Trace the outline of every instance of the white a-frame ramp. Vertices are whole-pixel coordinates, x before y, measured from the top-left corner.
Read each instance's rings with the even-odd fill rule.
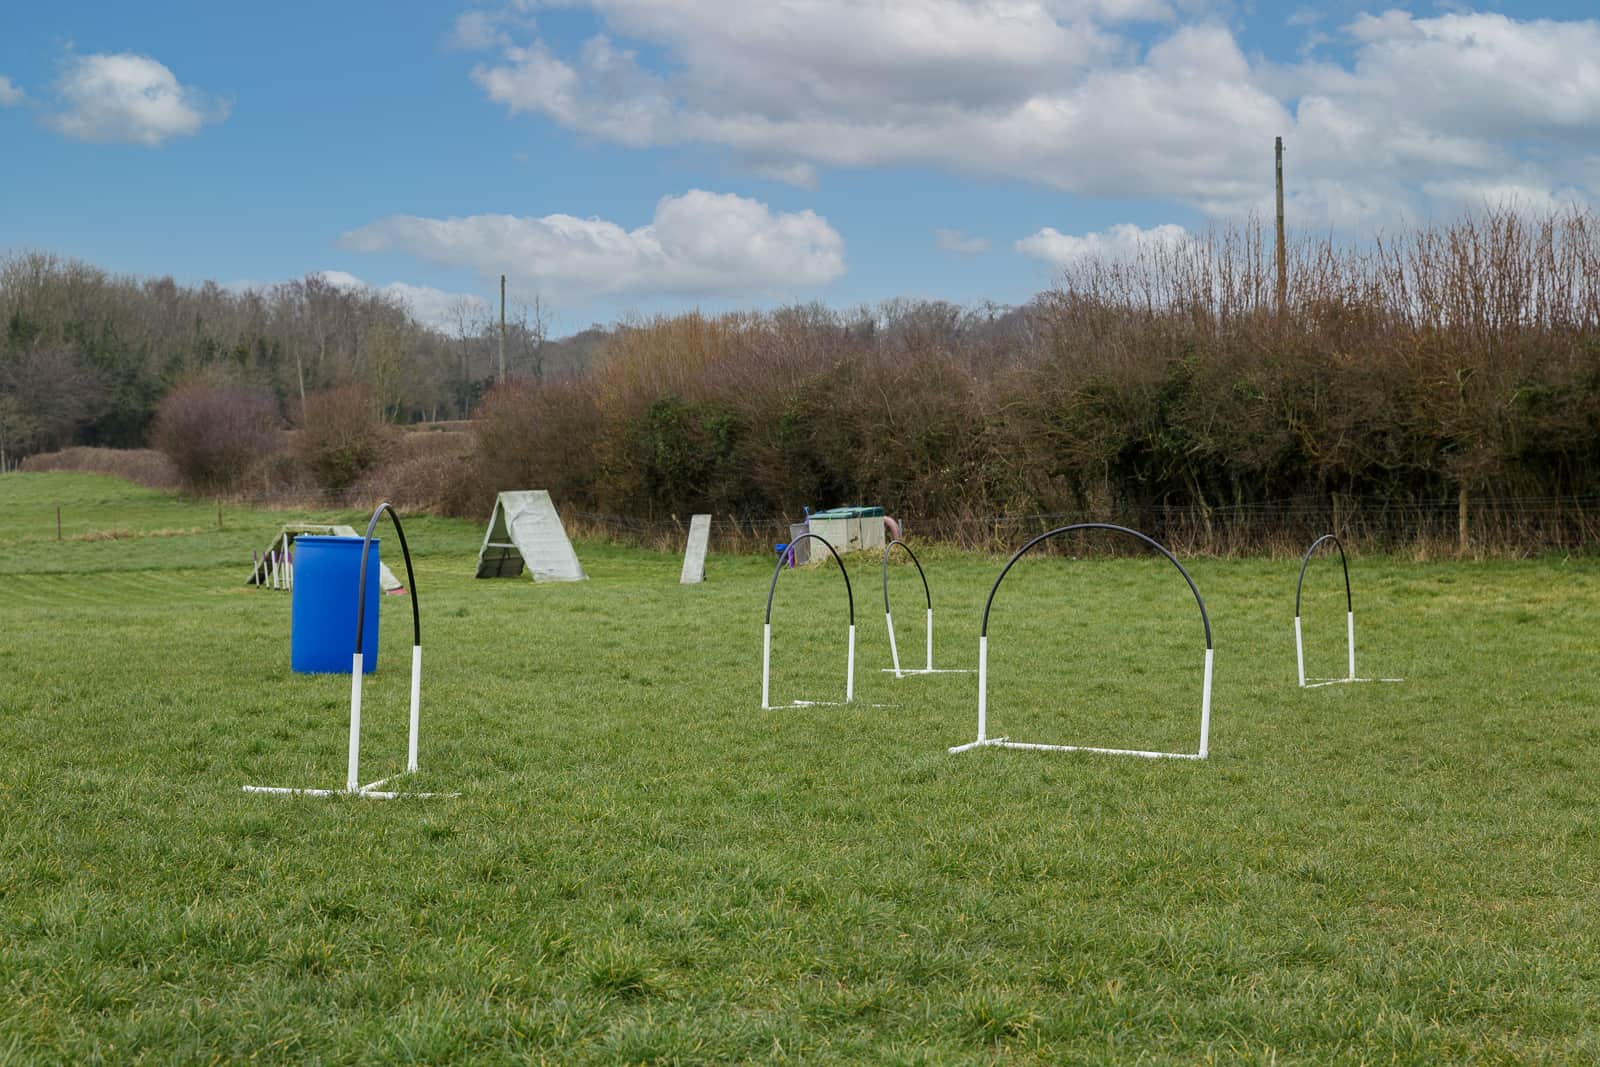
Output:
[[[476,578],[514,577],[520,575],[526,567],[535,581],[578,581],[586,578],[548,493],[541,490],[500,492],[479,554]]]

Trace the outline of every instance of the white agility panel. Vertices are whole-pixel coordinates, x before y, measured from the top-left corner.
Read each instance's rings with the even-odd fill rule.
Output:
[[[1341,541],[1332,533],[1319,537],[1310,547],[1304,557],[1297,581],[1294,623],[1298,687],[1309,689],[1331,685],[1364,682],[1402,682],[1402,678],[1362,678],[1357,676],[1354,613],[1347,559]],[[1310,678],[1306,675],[1301,610],[1303,583],[1306,570],[1312,556],[1321,545],[1331,541],[1338,550],[1343,573],[1347,604],[1347,676],[1335,678]]]
[[[853,595],[847,571],[834,548],[826,539],[817,534],[805,533],[796,542],[807,539],[819,541],[833,556],[839,567],[846,586],[849,615],[847,642],[846,688],[844,704],[852,704],[854,696],[856,628],[854,620]],[[772,606],[778,578],[785,566],[787,555],[780,555],[770,583],[763,633],[762,666],[762,710],[773,710],[774,706],[771,702],[771,653],[772,635],[771,628]],[[798,700],[777,707],[792,708],[834,705],[838,702]]]
[[[970,669],[954,668],[934,668],[933,610],[929,585],[919,559],[905,542],[897,538],[885,545],[883,560],[883,595],[892,666],[881,669],[886,673],[893,673],[897,679],[912,675],[924,675],[948,673],[971,673]],[[890,554],[895,546],[901,547],[915,566],[925,592],[926,608],[926,655],[925,666],[920,668],[903,667],[900,660],[889,599],[888,564]]]
[[[585,576],[548,492],[538,491],[499,492],[480,550],[476,573],[477,578],[517,577],[526,568],[536,582],[585,580]]]
[[[1154,759],[1204,760],[1208,758],[1214,652],[1208,615],[1198,589],[1187,571],[1171,552],[1148,536],[1129,528],[1102,523],[1084,523],[1060,527],[1034,538],[1017,550],[1003,568],[992,587],[985,606],[980,635],[978,658],[978,713],[977,736],[975,741],[949,748],[950,754],[986,747],[1043,751],[1080,752],[1131,756]],[[988,733],[988,703],[987,698],[988,664],[987,628],[993,601],[1001,583],[1018,559],[1043,540],[1073,531],[1089,529],[1113,531],[1133,536],[1157,550],[1177,567],[1193,594],[1201,615],[1205,642],[1198,750],[1193,753],[1164,752],[1081,745],[1046,744],[1014,741],[1007,737],[990,737]]]
[[[704,581],[705,560],[708,548],[711,516],[707,514],[695,514],[691,519],[684,561],[680,577],[680,584],[697,584]]]
[[[415,773],[418,769],[422,652],[420,640],[420,615],[414,575],[405,536],[393,508],[385,502],[374,513],[368,527],[363,549],[357,600],[357,625],[351,675],[350,729],[348,738],[346,783],[344,789],[329,789],[248,785],[241,787],[244,792],[289,795],[321,796],[344,795],[376,799],[454,797],[460,794],[418,793],[381,789],[399,775],[391,775],[363,785],[359,779],[359,766],[364,677],[363,649],[364,611],[366,592],[366,559],[378,519],[387,511],[394,523],[405,561],[411,597],[414,636],[409,690],[408,741],[405,773]]]

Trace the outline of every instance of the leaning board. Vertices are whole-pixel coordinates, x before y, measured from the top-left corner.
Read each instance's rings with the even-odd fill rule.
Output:
[[[709,538],[711,516],[707,514],[695,514],[691,519],[685,557],[680,578],[680,584],[696,584],[704,581],[704,570]]]
[[[535,581],[578,581],[586,578],[547,491],[504,491],[498,495],[479,556],[476,574],[479,578],[516,577],[526,568]]]

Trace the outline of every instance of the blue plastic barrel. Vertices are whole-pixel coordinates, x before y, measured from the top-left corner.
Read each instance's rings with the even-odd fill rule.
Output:
[[[291,617],[291,658],[293,671],[303,673],[350,673],[354,653],[360,568],[363,537],[303,535],[294,539],[294,575]],[[374,537],[368,557],[363,650],[364,673],[373,673],[377,664],[380,601],[383,593],[380,580],[379,540]]]

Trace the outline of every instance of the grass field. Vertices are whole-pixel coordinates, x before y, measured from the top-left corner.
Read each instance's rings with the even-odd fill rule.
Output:
[[[1595,1062],[1600,1059],[1600,660],[1600,565],[1593,560],[1427,564],[1354,559],[1360,673],[1405,677],[1402,684],[1296,689],[1291,622],[1296,560],[1190,561],[1216,630],[1212,758],[1205,763],[989,750],[946,755],[975,734],[975,675],[891,678],[876,559],[851,559],[860,637],[856,707],[760,710],[760,634],[770,561],[713,555],[705,586],[679,587],[677,556],[580,543],[590,582],[551,586],[471,578],[481,527],[443,520],[406,520],[418,563],[426,667],[419,789],[460,791],[459,799],[391,802],[244,795],[244,783],[337,787],[344,777],[348,682],[289,672],[289,596],[244,587],[249,557],[288,516],[185,503],[93,475],[0,476],[0,1062],[459,1062],[1286,1063]],[[1027,559],[1005,583],[991,623],[990,732],[1023,740],[1194,750],[1203,644],[1192,597],[1165,560]],[[785,573],[774,613],[774,700],[840,698],[844,683],[844,592],[835,570]],[[393,596],[383,601],[382,664],[366,689],[363,778],[399,770],[404,759],[409,606]],[[923,553],[937,607],[939,666],[974,666],[978,615],[1000,560],[931,549]],[[1335,675],[1343,665],[1343,592],[1333,560],[1309,572],[1304,610],[1310,674]],[[920,586],[904,564],[890,571],[903,655],[920,657]]]

